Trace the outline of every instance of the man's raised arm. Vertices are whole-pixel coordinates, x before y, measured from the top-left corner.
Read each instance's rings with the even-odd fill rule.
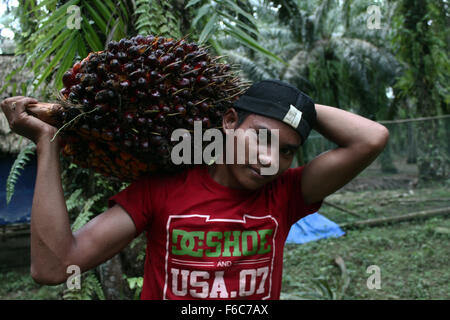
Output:
[[[320,155],[306,164],[305,168],[302,174],[302,191],[304,199],[308,203],[314,203],[323,199],[327,196],[335,192],[349,182],[374,161],[384,148],[387,143],[389,135],[387,128],[378,123],[352,113],[337,108],[316,104],[317,118],[316,130],[326,138],[338,145],[338,147]]]
[[[51,139],[56,132],[55,128],[27,114],[26,109],[28,105],[38,103],[35,99],[20,97],[14,97],[5,100],[1,103],[1,107],[7,118],[11,128],[15,132],[35,142],[37,146],[37,174],[31,214],[31,275],[36,282],[43,284],[58,284],[63,282],[68,278],[67,269],[68,265],[78,265],[82,272],[92,268],[113,256],[127,245],[135,237],[136,229],[131,218],[124,209],[117,205],[96,217],[75,233],[72,233],[68,214],[63,194],[59,162],[59,150],[58,141],[50,142]]]

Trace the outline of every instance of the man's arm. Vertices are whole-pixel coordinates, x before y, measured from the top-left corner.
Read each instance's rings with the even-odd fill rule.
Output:
[[[317,118],[316,130],[326,138],[338,145],[337,148],[324,153],[307,163],[302,174],[302,191],[305,201],[310,204],[321,200],[338,190],[354,178],[369,165],[370,165],[384,148],[388,140],[389,134],[388,130],[383,126],[373,121],[349,112],[336,108],[316,104]]]
[[[26,110],[27,105],[38,102],[33,99],[21,97],[15,97],[4,100],[1,106],[13,131],[30,139],[37,144],[37,174],[31,214],[31,275],[36,282],[43,284],[58,284],[63,282],[68,278],[67,269],[68,265],[78,265],[83,272],[92,268],[113,256],[127,245],[135,237],[136,229],[131,218],[124,209],[117,205],[97,216],[76,232],[72,233],[62,187],[59,163],[59,148],[57,140],[49,142],[57,130],[38,119],[27,115]]]

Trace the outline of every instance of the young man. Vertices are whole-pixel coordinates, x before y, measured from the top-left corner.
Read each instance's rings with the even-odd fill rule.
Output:
[[[26,114],[26,106],[38,102],[32,98],[15,97],[4,100],[1,106],[15,132],[31,139],[37,144],[38,165],[31,223],[31,273],[34,280],[43,284],[58,284],[67,280],[67,266],[77,265],[84,271],[96,266],[118,253],[136,236],[146,230],[148,241],[142,299],[279,299],[281,287],[283,246],[291,225],[304,216],[317,211],[323,199],[346,184],[372,162],[383,149],[388,139],[388,130],[377,123],[343,110],[316,104],[296,88],[280,81],[266,80],[254,84],[223,117],[223,126],[225,133],[232,129],[279,130],[279,152],[259,154],[257,164],[218,164],[197,167],[171,176],[161,175],[140,179],[109,200],[110,209],[96,217],[74,234],[71,231],[60,178],[58,143],[49,142],[56,129]],[[312,127],[327,138],[336,143],[338,147],[320,155],[301,168],[290,169],[295,150],[304,143]],[[262,167],[271,165],[276,160],[278,170],[275,175],[266,176],[261,174]]]

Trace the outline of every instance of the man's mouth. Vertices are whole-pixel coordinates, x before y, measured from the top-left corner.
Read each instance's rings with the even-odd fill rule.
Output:
[[[260,179],[264,178],[265,177],[261,175],[261,170],[258,168],[253,167],[249,165],[248,167],[252,175],[253,176]]]

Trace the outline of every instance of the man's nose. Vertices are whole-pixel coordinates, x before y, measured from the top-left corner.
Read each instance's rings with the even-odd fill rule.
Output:
[[[270,167],[273,161],[272,157],[270,153],[270,149],[266,151],[268,152],[259,152],[258,157],[259,162],[262,166],[266,167]]]

